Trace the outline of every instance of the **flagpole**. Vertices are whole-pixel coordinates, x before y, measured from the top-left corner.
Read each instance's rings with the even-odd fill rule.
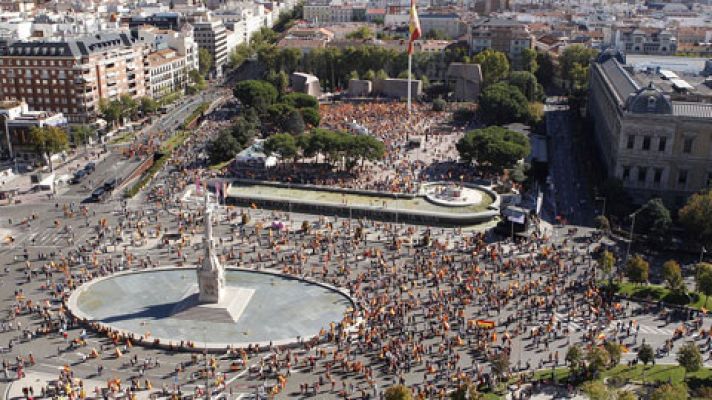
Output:
[[[412,88],[412,52],[409,52],[408,57],[408,73],[407,102],[407,107],[409,118],[411,114],[411,108],[412,100],[411,102]]]

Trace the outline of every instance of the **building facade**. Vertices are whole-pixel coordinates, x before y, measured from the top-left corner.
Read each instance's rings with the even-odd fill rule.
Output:
[[[211,21],[197,21],[193,23],[193,37],[200,49],[206,49],[210,54],[212,58],[212,71],[219,77],[222,73],[222,67],[226,64],[228,55],[226,29],[222,22],[217,20]]]
[[[594,121],[596,141],[600,155],[609,177],[619,178],[637,205],[655,197],[661,197],[670,207],[680,207],[692,193],[709,187],[712,175],[712,104],[699,101],[691,101],[693,92],[687,97],[684,92],[666,93],[653,83],[635,77],[626,63],[624,54],[620,51],[606,50],[591,65],[590,75],[589,112]]]
[[[617,29],[615,35],[616,47],[630,54],[674,55],[677,51],[677,40],[673,32],[664,29],[654,28],[647,28],[632,27],[628,28],[621,28]]]
[[[526,25],[515,20],[510,19],[492,18],[485,18],[475,21],[470,27],[470,38],[472,51],[476,52],[480,52],[487,49],[491,49],[505,53],[513,60],[518,58],[524,49],[532,49],[534,46],[534,38],[529,31]]]
[[[93,120],[99,112],[99,103],[102,99],[113,100],[124,94],[138,98],[146,95],[143,60],[147,45],[128,33],[118,34],[99,34],[78,39],[56,42],[15,42],[0,50],[0,100],[18,100],[25,101],[31,110],[62,113],[72,122],[85,122]]]

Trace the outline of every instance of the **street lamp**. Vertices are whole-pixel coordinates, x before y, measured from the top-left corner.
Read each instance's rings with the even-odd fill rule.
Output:
[[[629,216],[631,219],[631,226],[629,236],[629,241],[627,246],[624,265],[627,264],[630,254],[632,244],[634,235],[635,218],[637,214],[643,210],[642,208],[630,214]]]

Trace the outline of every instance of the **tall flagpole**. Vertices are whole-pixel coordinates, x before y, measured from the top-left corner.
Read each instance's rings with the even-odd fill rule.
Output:
[[[412,111],[411,105],[412,85],[412,52],[409,52],[408,57],[408,76],[407,99],[407,110],[409,115],[409,117]]]

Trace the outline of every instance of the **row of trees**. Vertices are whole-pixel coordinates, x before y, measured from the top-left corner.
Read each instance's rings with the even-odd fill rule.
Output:
[[[360,162],[380,160],[385,156],[385,146],[380,140],[368,135],[359,135],[322,129],[313,129],[311,132],[296,136],[288,133],[275,134],[265,140],[264,149],[267,154],[277,154],[282,159],[291,159],[296,162],[303,157],[309,158],[314,157],[319,161],[319,155],[323,156],[324,161],[330,164],[340,164],[344,170],[350,170]]]

